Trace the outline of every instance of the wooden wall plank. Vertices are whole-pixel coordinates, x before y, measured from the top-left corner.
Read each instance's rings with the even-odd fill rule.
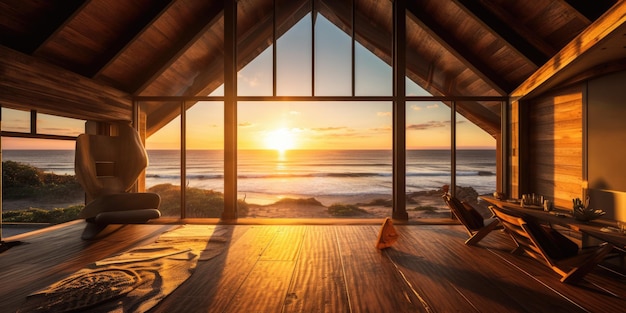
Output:
[[[0,46],[0,104],[4,107],[28,110],[34,109],[45,113],[86,120],[108,121],[115,120],[123,120],[130,121],[132,117],[132,100],[131,95],[95,81],[52,65],[40,60],[4,47]]]
[[[529,174],[529,192],[534,192],[546,196],[554,201],[555,205],[565,207],[571,207],[572,198],[581,197],[582,190],[581,186],[583,171],[583,140],[582,133],[583,127],[582,112],[583,106],[582,85],[578,84],[568,88],[558,90],[525,103],[528,107],[529,112],[528,116],[530,125],[528,142],[529,160],[525,167]]]

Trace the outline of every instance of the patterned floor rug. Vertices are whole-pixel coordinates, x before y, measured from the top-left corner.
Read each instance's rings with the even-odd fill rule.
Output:
[[[192,274],[198,261],[211,259],[222,253],[228,240],[222,235],[226,231],[218,226],[196,225],[184,225],[172,231],[162,234],[156,242],[94,263],[66,278],[44,289],[29,295],[18,312],[75,312],[79,311],[100,312],[146,312],[173,291]]]

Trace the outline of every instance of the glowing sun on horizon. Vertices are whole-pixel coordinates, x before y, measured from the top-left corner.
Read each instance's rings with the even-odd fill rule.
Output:
[[[265,137],[265,147],[268,149],[272,149],[281,152],[291,149],[295,146],[295,136],[292,132],[285,128],[281,128],[268,132]]]

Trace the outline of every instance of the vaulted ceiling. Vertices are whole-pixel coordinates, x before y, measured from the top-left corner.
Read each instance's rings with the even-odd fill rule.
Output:
[[[224,20],[223,2],[192,0],[135,0],[131,1],[87,0],[41,1],[0,0],[0,54],[5,61],[0,68],[5,92],[0,91],[2,106],[21,109],[34,108],[47,113],[90,119],[119,118],[130,112],[133,96],[206,96],[223,84]],[[408,77],[434,96],[508,96],[620,0],[544,0],[522,1],[496,0],[407,0],[406,72]],[[352,1],[321,0],[268,0],[239,0],[237,17],[238,67],[242,68],[272,44],[275,15],[278,38],[313,9],[348,34],[354,29],[355,40],[386,62],[391,65],[392,2],[388,0],[356,0],[353,19]],[[499,126],[499,108],[497,104],[467,105],[461,105],[462,114],[494,135]],[[148,133],[152,133],[177,114],[167,106],[154,106],[148,115]],[[20,78],[26,80],[60,80],[66,83],[41,83],[36,92],[17,86]],[[85,88],[85,98],[69,90],[43,90],[47,88],[60,89]],[[100,89],[101,96],[94,97],[91,88]],[[27,76],[17,73],[23,70],[37,73]],[[25,102],[20,93],[37,101]],[[44,95],[38,99],[35,92]]]

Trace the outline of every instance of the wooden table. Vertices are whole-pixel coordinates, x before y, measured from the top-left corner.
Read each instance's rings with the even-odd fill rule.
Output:
[[[555,208],[555,210],[548,212],[539,207],[533,208],[523,207],[516,201],[499,200],[490,196],[480,196],[481,199],[501,208],[527,215],[532,216],[542,221],[563,226],[582,233],[610,243],[616,247],[622,249],[626,249],[626,235],[616,231],[605,231],[608,230],[614,230],[618,229],[617,222],[603,219],[598,219],[588,222],[579,221],[573,218],[570,210],[563,208]]]

